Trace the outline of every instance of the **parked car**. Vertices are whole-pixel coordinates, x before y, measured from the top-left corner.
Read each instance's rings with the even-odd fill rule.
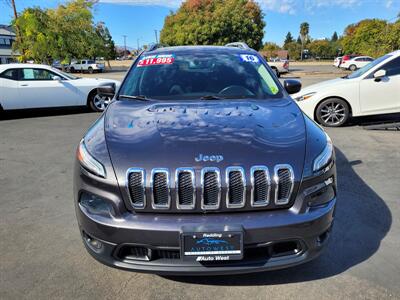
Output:
[[[97,87],[102,84],[112,84],[118,87],[120,83],[115,80],[88,78],[80,78],[63,72],[59,70],[46,65],[28,64],[8,64],[6,65],[0,65],[0,110],[11,110],[18,109],[39,108],[73,106],[88,106],[95,111],[103,111],[110,101],[112,97],[106,97],[100,96],[97,92]]]
[[[345,61],[344,61],[340,64],[340,68],[347,69],[353,71],[354,71],[361,68],[368,64],[374,60],[372,57],[366,56],[358,56]]]
[[[338,56],[340,57],[336,57],[334,60],[333,65],[334,66],[338,68],[339,68],[341,63],[342,57],[343,56]]]
[[[299,106],[308,116],[324,126],[336,127],[345,124],[350,117],[396,113],[400,113],[400,50],[399,50],[380,57],[352,74],[340,78],[319,83],[308,87],[293,95]]]
[[[289,62],[288,60],[278,59],[269,59],[271,60],[267,60],[268,64],[274,71],[277,77],[280,77],[281,74],[290,72],[289,71]]]
[[[69,72],[73,73],[76,72],[84,72],[93,73],[95,72],[100,73],[104,72],[106,66],[102,63],[96,63],[96,61],[92,60],[80,60],[78,61],[72,62],[68,68]]]
[[[61,70],[67,70],[68,68],[68,64],[64,64],[59,61],[60,60],[55,60],[52,64],[51,66],[54,68]]]
[[[119,268],[164,274],[236,274],[288,267],[308,261],[318,256],[328,241],[333,220],[336,202],[336,175],[334,149],[331,141],[322,128],[305,116],[288,94],[300,90],[300,82],[286,79],[283,87],[272,70],[255,50],[241,43],[238,47],[224,46],[208,46],[152,47],[140,55],[128,72],[113,102],[89,130],[78,146],[74,180],[75,207],[80,233],[87,250],[95,259],[107,265]],[[111,87],[103,87],[98,90],[107,95],[113,92]]]
[[[343,55],[340,62],[339,67],[341,67],[341,64],[348,60],[349,60],[355,57],[360,56],[361,55],[353,54],[349,54],[347,55]]]

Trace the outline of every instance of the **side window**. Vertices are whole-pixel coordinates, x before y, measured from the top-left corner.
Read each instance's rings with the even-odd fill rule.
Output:
[[[380,69],[382,69],[386,71],[386,75],[389,76],[391,76],[400,75],[400,57],[398,57],[396,58],[382,66]]]
[[[11,69],[7,70],[0,74],[0,78],[3,78],[13,80],[18,80],[18,69]]]
[[[364,58],[356,58],[358,59],[354,59],[357,61],[364,61]]]
[[[54,77],[58,75],[50,71],[43,69],[39,69],[25,68],[23,69],[22,70],[22,76],[21,80],[35,80],[39,81],[48,80],[53,80]]]

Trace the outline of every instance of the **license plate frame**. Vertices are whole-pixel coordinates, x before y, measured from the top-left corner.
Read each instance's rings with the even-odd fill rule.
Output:
[[[181,256],[185,260],[195,260],[199,262],[207,262],[224,261],[239,260],[243,259],[243,231],[217,231],[215,232],[186,232],[181,234]]]

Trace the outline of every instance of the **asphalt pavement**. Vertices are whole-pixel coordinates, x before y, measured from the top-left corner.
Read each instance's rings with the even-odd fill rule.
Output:
[[[327,129],[336,146],[339,192],[336,219],[331,241],[328,247],[321,257],[307,264],[284,270],[237,276],[203,277],[168,277],[117,270],[102,265],[88,255],[81,241],[74,212],[72,184],[73,163],[76,146],[87,129],[99,115],[79,109],[61,111],[29,112],[10,114],[0,124],[0,299],[291,299],[400,299],[400,146],[399,131],[368,131],[356,125],[335,129]],[[308,83],[320,81],[325,77],[301,78]]]

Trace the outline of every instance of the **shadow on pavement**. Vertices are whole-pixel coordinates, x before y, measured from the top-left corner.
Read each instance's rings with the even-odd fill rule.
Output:
[[[54,116],[69,115],[87,113],[91,113],[92,111],[85,107],[70,107],[66,108],[42,109],[31,109],[11,111],[4,111],[0,112],[0,121],[5,120],[32,118],[47,117]]]
[[[336,148],[338,180],[338,197],[335,222],[331,239],[325,250],[319,258],[306,264],[287,269],[246,275],[198,277],[179,277],[171,276],[165,277],[175,281],[197,284],[218,285],[234,285],[245,286],[282,284],[315,280],[334,276],[343,272],[354,266],[359,264],[371,257],[379,249],[381,241],[390,229],[392,222],[391,212],[384,202],[353,170],[353,166],[363,162],[359,160],[349,162],[341,151]]]

